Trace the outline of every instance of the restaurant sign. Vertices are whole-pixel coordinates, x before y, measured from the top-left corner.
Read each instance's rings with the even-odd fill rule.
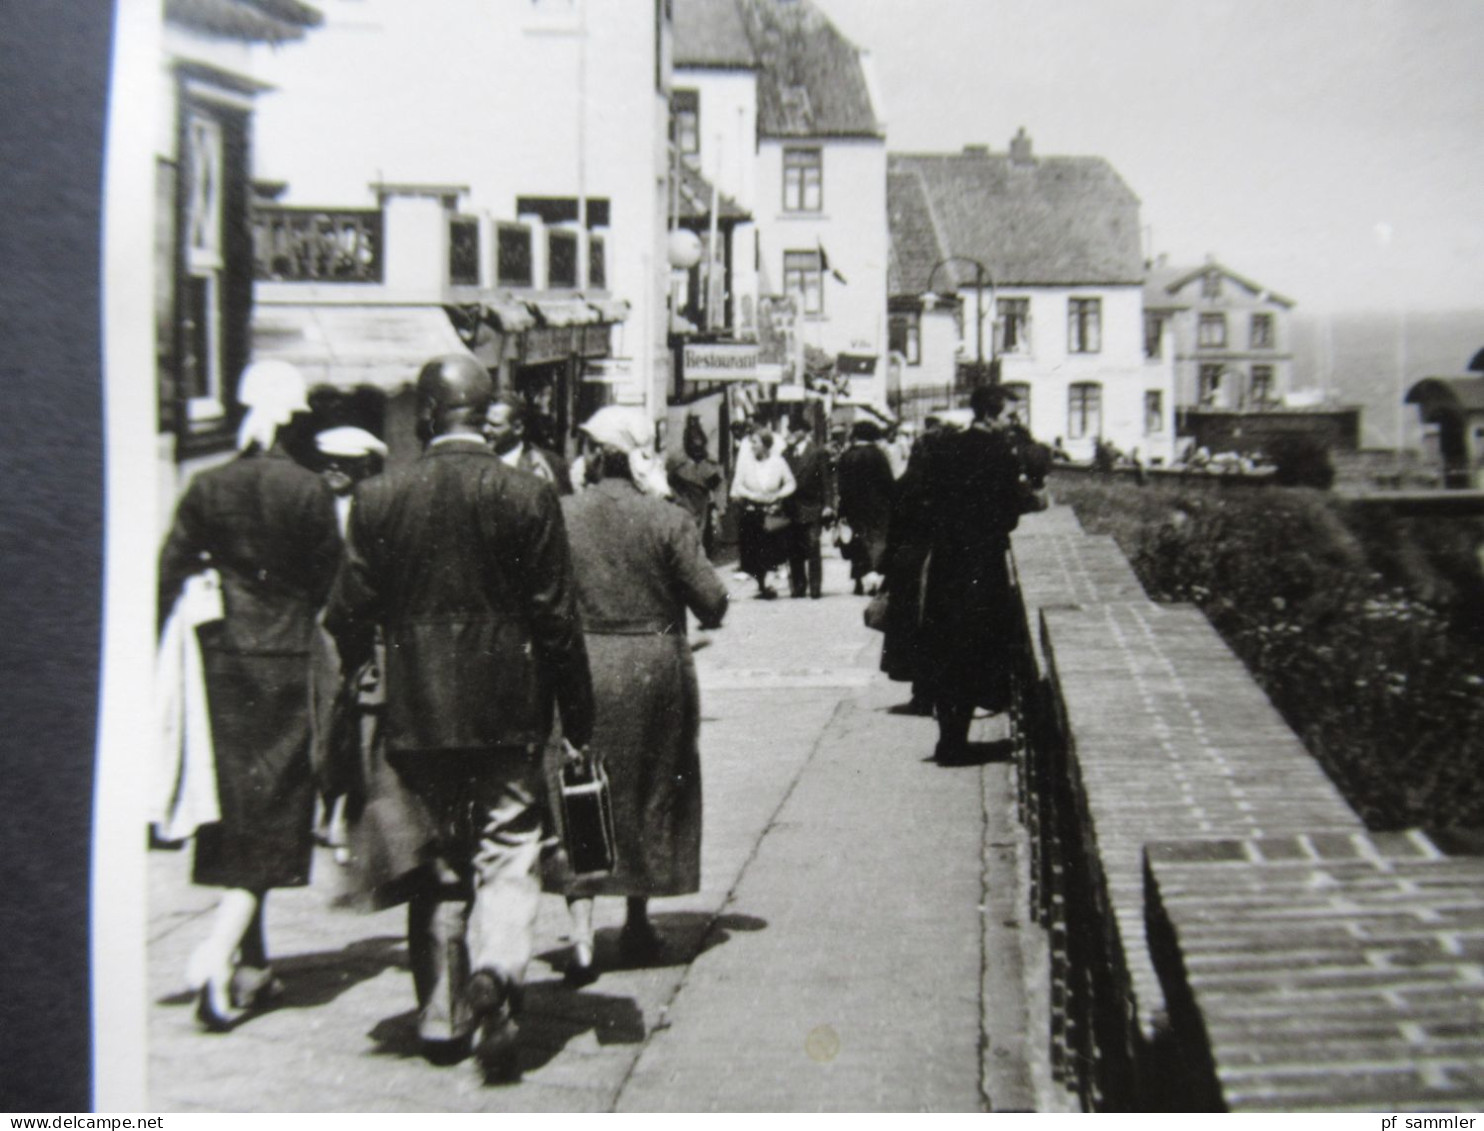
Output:
[[[683,352],[683,376],[686,381],[758,381],[758,346],[754,344],[687,344]]]

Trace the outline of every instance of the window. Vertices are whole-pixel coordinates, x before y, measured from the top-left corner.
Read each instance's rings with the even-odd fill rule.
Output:
[[[181,284],[181,321],[180,387],[190,421],[213,420],[223,416],[223,361],[220,302],[225,262],[222,249],[223,225],[224,154],[222,125],[213,118],[193,113],[186,120],[184,243],[186,275]]]
[[[1199,385],[1197,396],[1198,404],[1206,408],[1217,404],[1220,393],[1220,389],[1223,372],[1223,367],[1218,364],[1204,364],[1199,367],[1198,378]]]
[[[602,235],[593,234],[589,235],[589,257],[588,286],[597,289],[606,289],[606,259],[605,240]]]
[[[550,228],[547,233],[547,258],[548,288],[575,288],[578,284],[578,238],[575,232]]]
[[[1101,300],[1097,298],[1071,298],[1068,307],[1068,351],[1072,353],[1095,353],[1101,350],[1100,329],[1100,314]]]
[[[1227,345],[1226,322],[1225,315],[1220,313],[1203,313],[1199,316],[1198,331],[1198,346],[1206,348],[1223,348]]]
[[[785,294],[797,295],[802,314],[823,314],[823,276],[820,253],[816,251],[786,251],[784,257],[783,281]]]
[[[671,96],[672,124],[672,140],[681,154],[698,156],[700,152],[699,95],[695,89],[675,89]]]
[[[451,285],[479,285],[479,223],[476,217],[455,216],[449,219],[449,280]]]
[[[1144,405],[1144,430],[1147,435],[1155,435],[1163,432],[1165,427],[1162,390],[1151,390],[1145,392]]]
[[[917,366],[921,364],[921,314],[914,311],[891,314],[889,320],[889,349],[902,355],[908,365]]]
[[[532,232],[528,226],[501,224],[497,230],[497,264],[496,277],[498,285],[524,287],[530,287],[533,283]]]
[[[1209,299],[1216,299],[1221,296],[1222,286],[1222,278],[1220,273],[1216,271],[1209,271],[1202,276],[1201,292],[1203,297]]]
[[[1101,386],[1094,382],[1080,382],[1070,385],[1067,434],[1072,440],[1101,435]]]
[[[1250,338],[1250,348],[1255,349],[1269,349],[1274,347],[1273,322],[1272,314],[1265,313],[1255,313],[1251,315]]]
[[[1030,384],[1023,382],[1010,382],[1003,385],[1006,394],[1011,398],[1004,409],[1007,417],[1013,415],[1023,427],[1030,431],[1032,427],[1031,419],[1031,395]]]
[[[1029,353],[1030,349],[1030,306],[1028,298],[1000,298],[996,300],[997,319],[1001,336],[1000,351],[1007,354]]]
[[[1253,406],[1266,407],[1273,405],[1276,401],[1274,385],[1274,367],[1269,365],[1253,365],[1251,372],[1250,399]]]
[[[822,210],[822,151],[817,148],[789,148],[784,150],[783,161],[783,210],[788,211],[800,211],[817,212]]]
[[[1164,316],[1157,314],[1146,314],[1144,323],[1145,339],[1144,345],[1146,358],[1151,359],[1158,359],[1162,357],[1162,346],[1164,323]]]

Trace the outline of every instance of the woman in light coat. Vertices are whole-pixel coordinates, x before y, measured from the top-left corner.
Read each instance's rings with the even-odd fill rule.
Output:
[[[769,430],[760,428],[747,438],[739,450],[737,465],[730,496],[740,504],[738,527],[740,569],[757,581],[759,599],[774,599],[778,594],[768,583],[768,574],[787,560],[788,544],[787,520],[783,511],[783,501],[795,493],[796,482],[783,453],[783,446]]]

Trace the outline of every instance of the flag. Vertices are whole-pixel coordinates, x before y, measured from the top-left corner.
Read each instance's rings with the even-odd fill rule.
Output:
[[[840,283],[849,285],[847,279],[836,269],[831,269],[828,256],[822,244],[822,240],[817,241],[821,271],[829,271]]]

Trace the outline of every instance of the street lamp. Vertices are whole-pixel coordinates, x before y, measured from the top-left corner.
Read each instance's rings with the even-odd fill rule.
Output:
[[[989,286],[992,311],[995,293],[995,285],[991,272],[979,261],[970,257],[953,255],[942,259],[935,263],[931,270],[924,291],[929,294],[933,293],[933,282],[939,269],[953,262],[962,262],[972,265],[975,270],[976,314],[976,363],[980,373],[984,372],[984,361],[983,322],[985,314],[983,307],[983,296],[986,280]],[[995,347],[991,339],[991,362],[993,362]]]

